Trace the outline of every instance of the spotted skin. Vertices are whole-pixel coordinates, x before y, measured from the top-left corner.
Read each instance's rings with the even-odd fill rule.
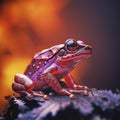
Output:
[[[14,91],[19,93],[22,94],[24,93],[28,95],[31,94],[34,96],[36,94],[33,90],[38,91],[44,89],[42,88],[50,87],[52,90],[61,95],[67,95],[71,98],[75,98],[74,94],[71,92],[69,91],[76,90],[85,90],[89,89],[85,86],[76,85],[71,75],[70,76],[70,71],[74,69],[76,66],[78,64],[90,56],[92,52],[92,47],[83,43],[83,41],[77,40],[79,41],[75,41],[74,39],[67,39],[64,44],[62,44],[56,45],[48,49],[46,49],[36,54],[35,55],[33,59],[26,69],[24,73],[25,74],[16,74],[13,82],[12,87]],[[68,88],[63,88],[60,83],[59,81],[64,78],[66,84]],[[44,97],[47,98],[49,97]],[[29,87],[29,91],[28,89]]]

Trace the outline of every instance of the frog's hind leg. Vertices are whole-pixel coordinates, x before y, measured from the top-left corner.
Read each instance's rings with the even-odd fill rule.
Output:
[[[12,84],[12,89],[16,92],[23,96],[26,96],[31,99],[32,98],[35,96],[37,96],[41,97],[46,100],[50,98],[42,92],[33,91],[35,87],[35,85],[33,81],[29,78],[26,76],[22,74],[16,74],[14,78],[14,82]]]

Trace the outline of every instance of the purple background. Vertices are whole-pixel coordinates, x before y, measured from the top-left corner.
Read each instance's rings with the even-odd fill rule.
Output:
[[[118,35],[119,29],[118,31],[119,26],[119,22],[118,18],[120,14],[119,11],[119,2],[110,0],[92,0],[84,1],[76,0],[72,0],[70,4],[66,7],[62,14],[66,22],[65,23],[67,27],[67,30],[65,34],[69,34],[72,30],[73,35],[72,33],[73,38],[79,39],[79,38],[92,45],[93,47],[93,54],[91,58],[89,69],[88,69],[83,77],[84,83],[90,86],[90,87],[103,88],[111,89],[115,90],[116,88],[120,88],[120,83],[119,85],[120,77],[120,70],[119,65],[120,59],[119,46],[120,44]]]

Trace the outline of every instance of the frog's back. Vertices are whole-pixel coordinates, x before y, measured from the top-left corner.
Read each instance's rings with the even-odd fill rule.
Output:
[[[41,80],[41,78],[42,80],[41,75],[45,69],[49,67],[52,63],[55,63],[53,62],[57,59],[56,58],[55,54],[57,53],[59,47],[60,49],[60,47],[64,45],[57,45],[51,48],[47,49],[46,49],[36,54],[35,55],[33,59],[26,69],[24,73],[26,75],[30,78],[35,81],[37,80]]]

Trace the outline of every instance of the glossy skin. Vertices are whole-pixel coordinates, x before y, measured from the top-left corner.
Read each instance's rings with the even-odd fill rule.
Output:
[[[34,95],[35,92],[32,91],[37,91],[45,89],[49,86],[52,90],[61,95],[67,95],[71,98],[74,98],[74,94],[72,94],[77,92],[71,90],[83,90],[83,92],[87,92],[85,91],[89,89],[85,86],[76,85],[70,74],[70,71],[73,70],[76,65],[90,56],[92,52],[92,48],[81,41],[76,41],[72,39],[67,39],[69,40],[66,40],[65,44],[62,44],[54,46],[48,49],[46,49],[36,54],[35,55],[33,59],[26,69],[24,73],[25,74],[16,74],[12,86],[13,90],[21,94],[26,94],[30,93]],[[59,82],[63,77],[68,88],[63,88]],[[44,96],[44,93],[42,93],[42,96]]]

